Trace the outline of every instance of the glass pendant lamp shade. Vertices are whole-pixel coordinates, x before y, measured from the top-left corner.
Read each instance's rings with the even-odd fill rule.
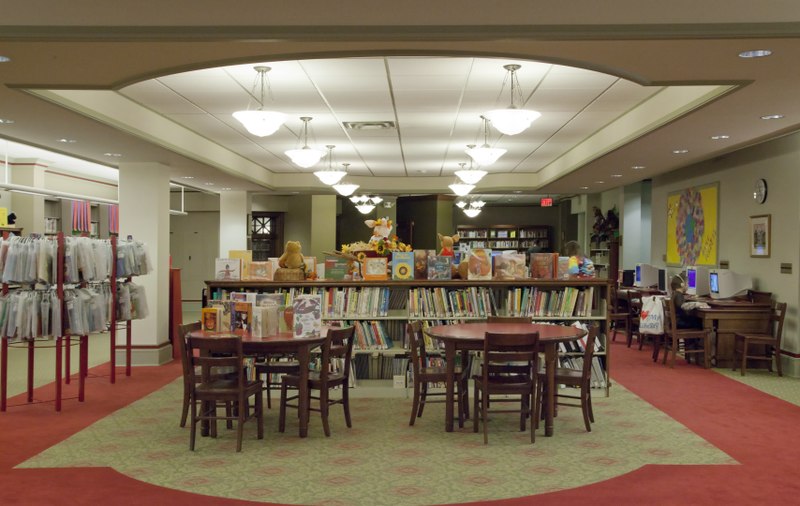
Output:
[[[368,204],[362,204],[355,206],[358,211],[362,214],[368,214],[372,212],[375,208],[375,205],[366,203]]]
[[[327,145],[328,153],[328,170],[323,170],[315,171],[314,174],[322,183],[330,186],[335,185],[341,181],[346,176],[346,170],[333,169],[332,166],[334,145]]]
[[[464,214],[470,218],[473,218],[480,214],[481,210],[479,209],[474,208],[470,208],[468,209],[464,209]]]
[[[321,150],[313,149],[308,146],[308,123],[313,119],[310,117],[300,117],[301,121],[303,121],[303,147],[299,149],[286,150],[285,153],[292,161],[296,165],[302,168],[309,168],[317,164],[325,153]]]
[[[346,197],[352,195],[359,187],[360,185],[344,183],[339,184],[334,184],[333,187],[339,194]]]
[[[506,135],[515,135],[520,133],[529,128],[533,121],[539,118],[542,115],[538,111],[513,108],[497,109],[486,112],[485,115],[497,130]]]
[[[490,165],[496,162],[508,150],[499,148],[492,148],[487,144],[482,145],[484,146],[465,149],[465,152],[478,164],[484,166]]]
[[[463,209],[466,207],[467,203],[466,201],[457,201],[455,205],[461,209]]]
[[[478,183],[488,172],[480,169],[471,169],[467,170],[462,168],[462,170],[456,171],[455,174],[463,183],[474,185]]]
[[[253,95],[255,95],[257,88],[260,88],[260,98],[258,110],[245,110],[234,112],[233,117],[241,123],[250,134],[260,137],[270,136],[277,131],[287,119],[287,115],[279,112],[264,110],[265,97],[269,90],[267,74],[272,68],[265,66],[257,66],[253,68],[257,72],[257,76],[253,86]]]
[[[508,108],[491,110],[485,113],[484,117],[490,121],[497,130],[506,135],[515,135],[520,133],[529,128],[532,123],[542,115],[538,112],[533,110],[519,109],[516,104],[517,101],[522,102],[523,97],[516,74],[521,67],[521,65],[511,64],[504,66],[509,75],[511,100]]]
[[[382,202],[383,200],[381,197],[377,196],[372,196],[374,197],[370,197],[369,199],[372,203],[377,205],[378,204]]]
[[[458,196],[465,196],[469,194],[475,187],[474,185],[461,183],[454,183],[449,185],[449,188]]]

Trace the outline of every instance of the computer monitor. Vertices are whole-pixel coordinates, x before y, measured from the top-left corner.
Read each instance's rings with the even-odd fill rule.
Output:
[[[711,299],[721,299],[730,298],[752,289],[752,277],[740,274],[726,269],[721,270],[713,270],[709,271],[708,279]]]
[[[686,269],[686,292],[688,295],[703,296],[710,294],[709,279],[709,270],[707,267],[695,266],[688,266]]]
[[[634,282],[633,286],[638,287],[650,287],[658,285],[658,270],[656,267],[649,264],[640,263],[635,265],[634,274]]]
[[[668,277],[666,269],[658,268],[658,289],[663,292],[667,292],[669,289]]]

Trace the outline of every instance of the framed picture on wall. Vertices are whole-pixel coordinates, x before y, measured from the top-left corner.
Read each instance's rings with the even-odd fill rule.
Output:
[[[771,251],[771,215],[765,215],[750,216],[749,238],[750,248],[750,256],[754,257],[769,258]]]

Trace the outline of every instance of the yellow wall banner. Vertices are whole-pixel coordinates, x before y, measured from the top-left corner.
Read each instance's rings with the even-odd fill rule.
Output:
[[[667,264],[673,266],[685,266],[698,265],[717,266],[718,238],[718,183],[688,188],[668,195],[667,202]]]

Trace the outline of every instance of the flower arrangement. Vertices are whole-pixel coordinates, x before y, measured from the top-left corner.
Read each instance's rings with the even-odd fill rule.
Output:
[[[366,257],[368,252],[372,252],[373,255],[382,256],[388,256],[394,251],[407,252],[412,251],[411,245],[406,244],[399,240],[397,234],[392,236],[368,242],[360,241],[341,245],[341,252],[345,254],[353,254],[361,261]]]

